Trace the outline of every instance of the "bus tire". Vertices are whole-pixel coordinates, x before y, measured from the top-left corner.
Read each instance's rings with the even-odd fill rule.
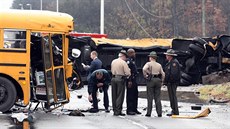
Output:
[[[194,43],[197,43],[201,45],[202,46],[208,42],[203,39],[199,37],[195,37],[193,40]]]
[[[225,49],[226,50],[229,52],[230,52],[230,44],[228,45],[227,46]]]
[[[191,85],[191,82],[188,81],[182,78],[181,78],[180,82],[180,86],[187,86]]]
[[[0,110],[1,112],[5,112],[11,109],[14,104],[16,100],[17,93],[13,83],[9,80],[3,77],[0,77]]]
[[[191,50],[196,53],[198,53],[202,55],[204,54],[204,48],[201,47],[201,46],[194,44],[190,44],[189,46],[190,50]]]
[[[189,72],[190,68],[195,64],[195,57],[193,55],[193,57],[186,60],[185,63],[185,68],[186,66],[185,71],[188,72]]]
[[[181,76],[181,78],[191,83],[193,83],[193,77],[190,75],[186,73],[182,73]]]

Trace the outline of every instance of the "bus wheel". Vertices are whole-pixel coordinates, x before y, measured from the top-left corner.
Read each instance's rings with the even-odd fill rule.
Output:
[[[191,83],[183,78],[181,78],[180,82],[180,86],[187,86],[191,85]]]
[[[3,77],[0,77],[0,110],[1,112],[5,112],[9,110],[14,104],[16,100],[16,90],[13,83],[7,79]]]

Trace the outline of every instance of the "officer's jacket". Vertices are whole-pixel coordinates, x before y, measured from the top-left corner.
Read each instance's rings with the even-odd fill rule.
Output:
[[[97,85],[99,83],[103,83],[103,86],[109,86],[110,81],[111,83],[111,78],[108,72],[104,69],[97,69],[99,70],[95,70],[91,75],[88,83],[91,85],[88,85],[89,91],[93,92],[92,91],[93,87]],[[99,71],[103,73],[103,78],[99,80],[96,78],[96,72],[98,72]]]
[[[181,72],[180,65],[177,59],[173,58],[171,61],[166,64],[164,70],[166,75],[165,80],[166,83],[178,83],[180,82]]]
[[[149,61],[151,62],[148,62],[144,65],[143,70],[143,74],[145,78],[147,75],[160,75],[162,80],[163,81],[165,77],[165,74],[161,65],[162,64],[157,63],[159,62],[153,61]]]
[[[87,70],[88,74],[87,79],[88,82],[90,77],[90,76],[95,70],[100,69],[101,69],[102,65],[102,63],[100,59],[97,58],[95,59],[91,62],[90,66]]]
[[[137,73],[137,68],[135,62],[136,61],[132,58],[128,58],[127,61],[126,61],[131,71],[131,77],[130,75],[129,80],[135,79],[135,76],[136,78],[138,71]]]
[[[88,70],[89,74],[92,74],[95,70],[100,69],[101,69],[102,65],[102,63],[100,59],[97,58],[92,61]]]
[[[131,74],[130,70],[126,62],[123,60],[119,58],[115,59],[114,59],[111,64],[111,71],[113,75],[118,75],[125,76],[129,77]]]

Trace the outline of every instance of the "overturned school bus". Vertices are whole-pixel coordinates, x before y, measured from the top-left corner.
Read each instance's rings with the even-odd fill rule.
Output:
[[[14,105],[16,101],[21,100],[22,105],[28,105],[31,100],[46,102],[46,107],[48,108],[53,105],[67,103],[70,97],[67,85],[66,80],[71,74],[71,69],[69,74],[68,71],[68,61],[68,45],[69,41],[68,38],[69,32],[73,30],[73,17],[67,14],[48,11],[22,10],[5,10],[0,12],[0,111],[4,112],[10,109]]]
[[[164,53],[167,49],[172,48],[176,50],[178,56],[177,57],[181,65],[182,72],[181,75],[181,85],[186,86],[194,84],[202,83],[202,76],[207,75],[214,72],[220,71],[224,71],[230,67],[230,36],[222,35],[211,38],[201,38],[197,37],[189,39],[152,39],[130,40],[131,39],[124,40],[120,40],[101,38],[93,38],[86,36],[73,37],[70,40],[70,48],[75,47],[79,48],[82,52],[82,56],[77,60],[86,64],[90,64],[90,59],[89,55],[92,50],[96,50],[100,59],[102,60],[103,64],[103,68],[110,70],[110,65],[113,59],[117,58],[118,52],[122,49],[126,49],[131,48],[135,49],[136,53],[136,62],[137,68],[139,73],[137,79],[138,84],[145,84],[146,82],[142,74],[142,68],[148,60],[148,54],[152,51],[156,51],[158,56],[157,61],[164,66],[166,62]],[[78,70],[82,76],[82,80],[86,80],[85,79],[86,74],[80,63],[78,65]]]
[[[147,55],[153,50],[157,52],[159,57],[158,60],[161,64],[165,64],[165,55],[163,54],[166,50],[170,48],[171,46],[172,39],[153,39],[131,40],[120,40],[101,38],[90,38],[95,36],[91,35],[90,36],[92,37],[86,36],[81,36],[77,37],[72,35],[70,39],[70,44],[69,48],[77,48],[81,50],[81,54],[80,58],[77,59],[77,67],[83,81],[86,81],[87,72],[82,68],[81,62],[89,65],[91,61],[90,56],[90,52],[94,50],[98,51],[98,56],[101,60],[103,64],[102,68],[109,70],[110,72],[111,64],[112,60],[118,57],[118,55],[119,51],[123,49],[127,50],[129,48],[134,48],[136,52],[136,63],[139,74],[138,75],[138,84],[145,84],[145,81],[142,75],[142,68],[144,64],[148,61],[148,57]]]

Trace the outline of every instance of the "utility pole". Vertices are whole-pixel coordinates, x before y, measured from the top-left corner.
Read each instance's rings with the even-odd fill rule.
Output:
[[[202,36],[205,37],[206,36],[205,23],[206,18],[205,13],[205,2],[207,1],[203,0],[202,1]]]
[[[42,10],[42,0],[40,0],[40,10]]]
[[[100,13],[100,34],[104,34],[104,0],[101,0]]]
[[[56,3],[57,5],[56,4],[57,12],[59,12],[59,4],[58,0],[57,1]]]

